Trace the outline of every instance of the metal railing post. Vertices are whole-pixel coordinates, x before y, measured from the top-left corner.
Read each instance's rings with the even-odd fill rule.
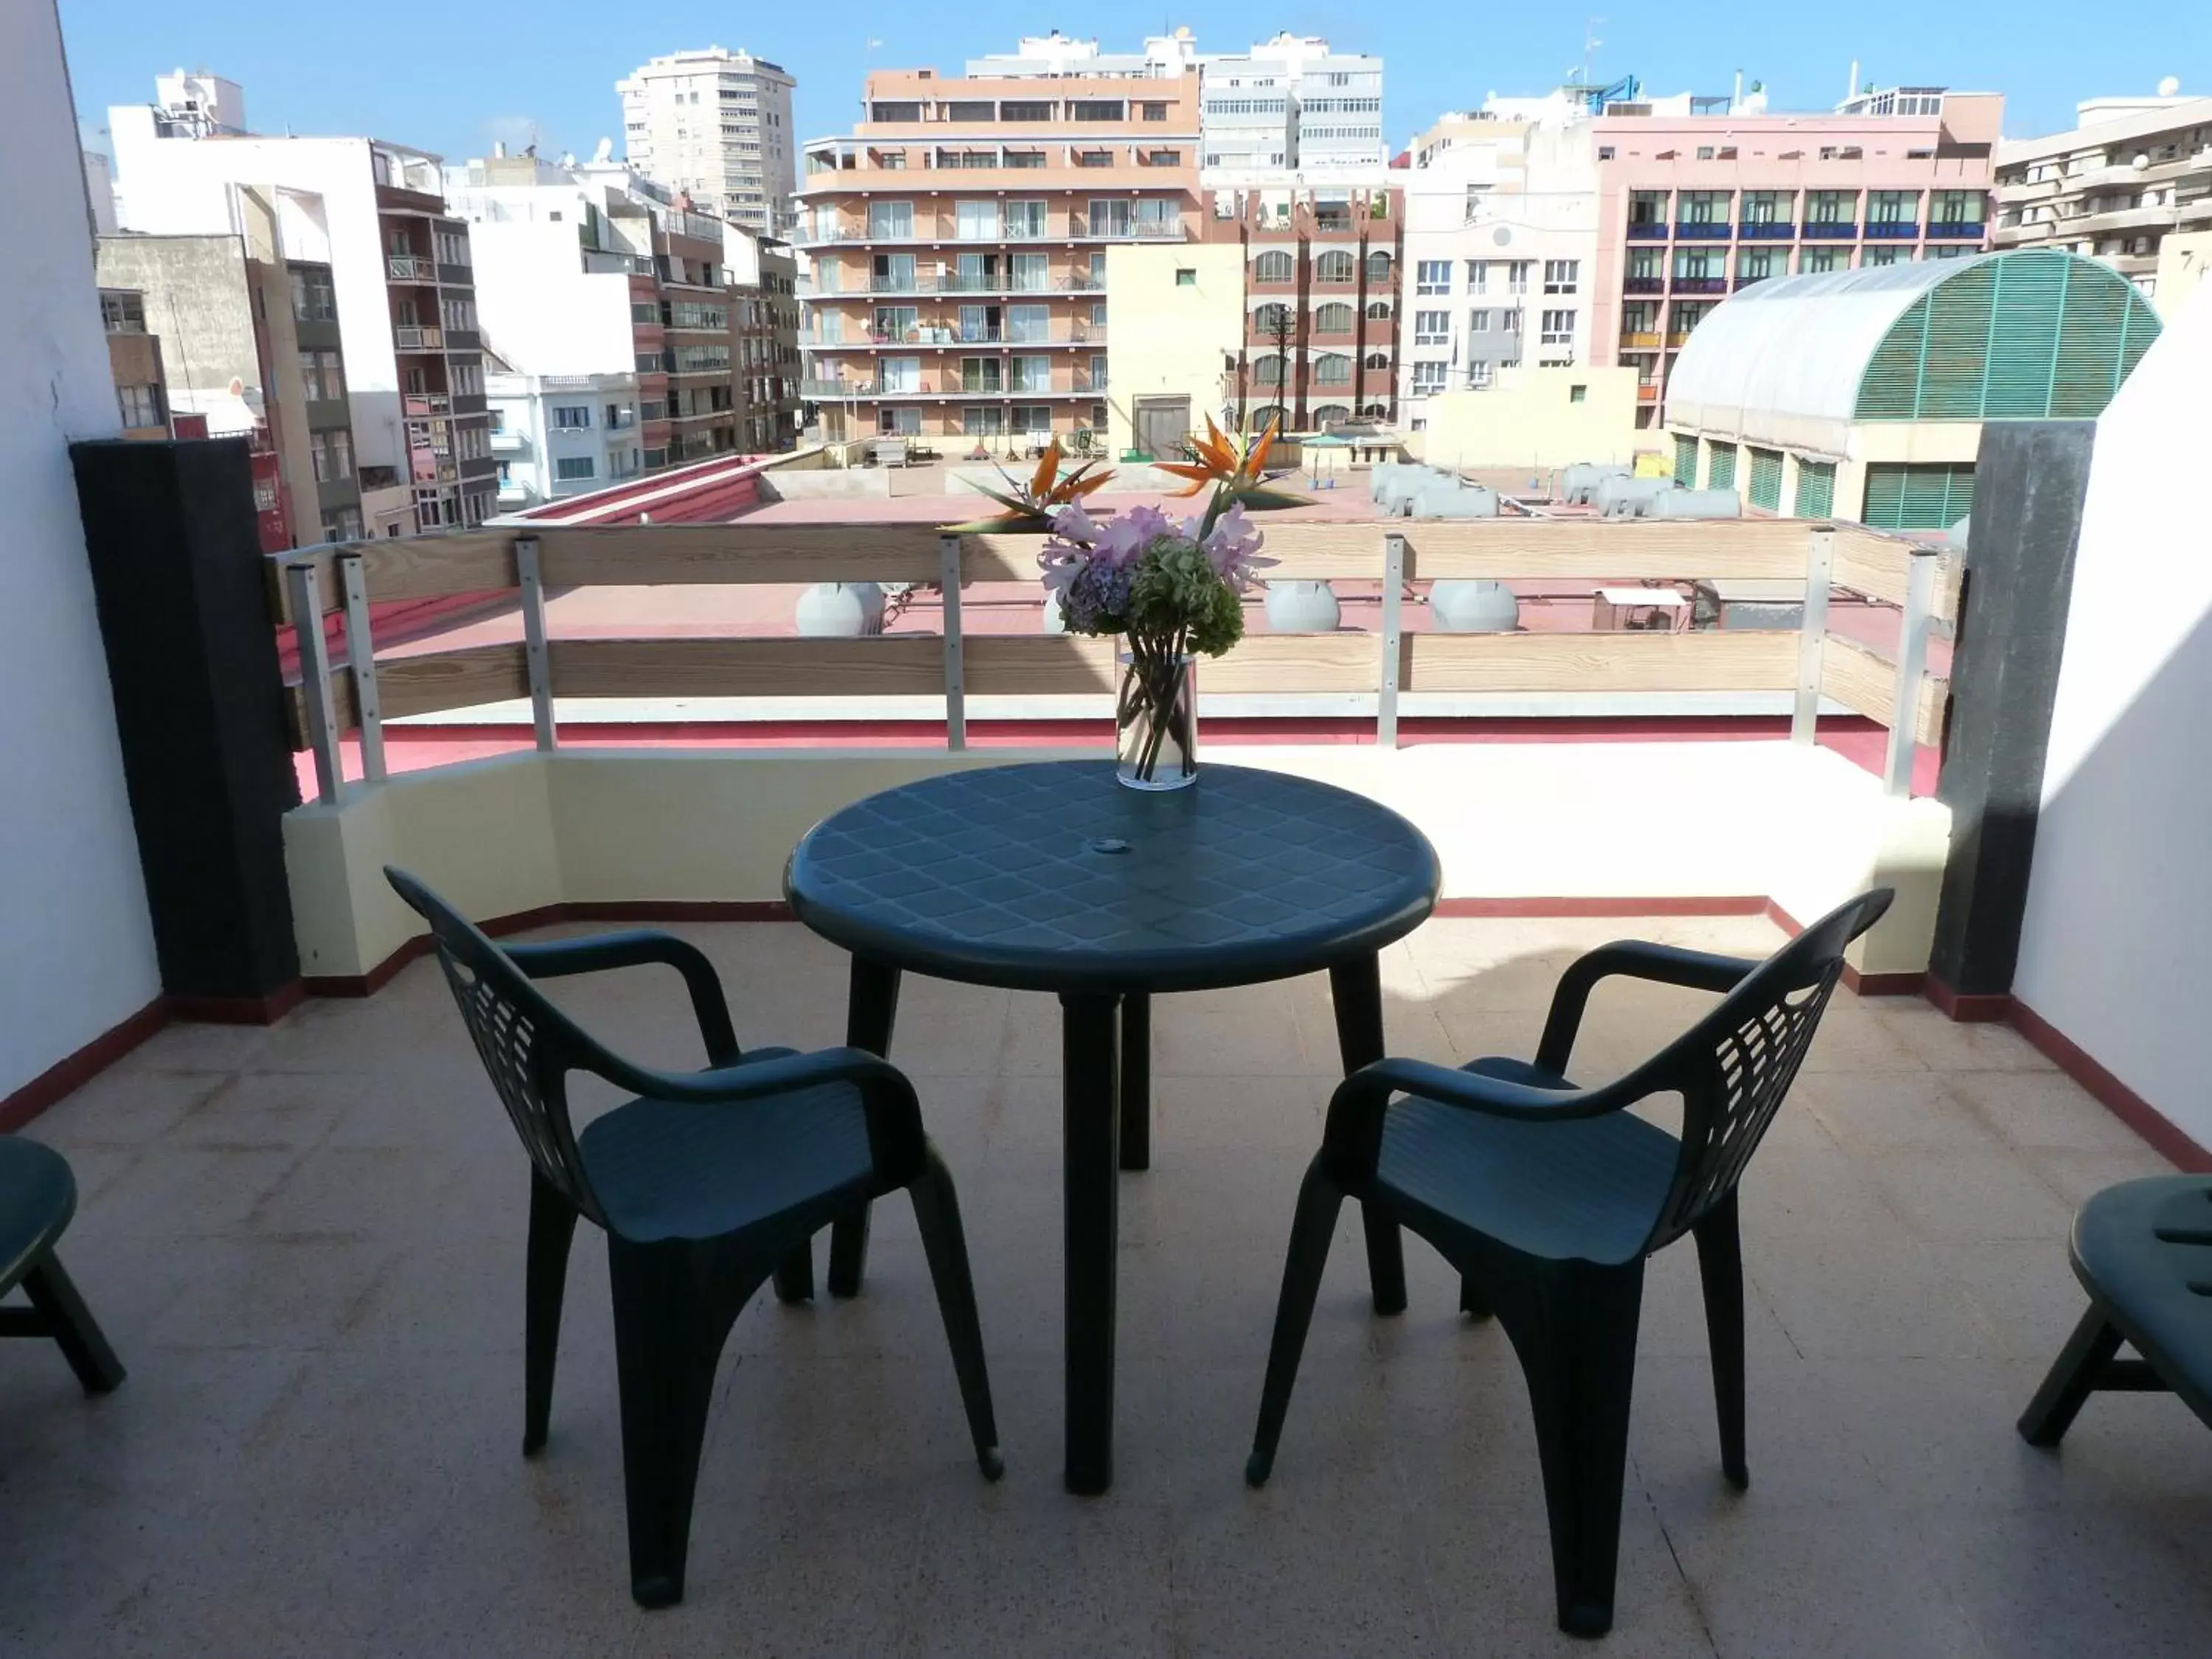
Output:
[[[537,750],[550,753],[556,746],[543,588],[539,568],[538,540],[532,537],[520,537],[514,544],[525,638],[526,667],[532,712]]]
[[[319,582],[314,562],[311,558],[286,565],[285,579],[292,614],[307,721],[309,745],[314,757],[319,799],[336,803],[343,795],[343,771],[334,714],[328,653],[323,627]]]
[[[1791,729],[1791,742],[1801,746],[1815,743],[1822,682],[1824,653],[1832,574],[1835,532],[1824,526],[1812,532],[1808,556],[1806,589],[1802,614],[1798,675]]]
[[[1398,708],[1402,650],[1402,602],[1407,565],[1407,542],[1402,535],[1393,533],[1385,535],[1382,600],[1381,662],[1379,666],[1376,741],[1379,746],[1395,748],[1399,741]]]
[[[1936,577],[1940,557],[1935,551],[1915,549],[1909,556],[1906,598],[1901,621],[1893,715],[1884,765],[1885,792],[1892,796],[1905,797],[1910,794],[1917,738],[1920,692],[1924,675]]]
[[[967,745],[961,589],[962,570],[962,540],[957,534],[939,538],[945,716],[948,751],[963,750]]]
[[[343,588],[348,665],[353,684],[355,708],[358,721],[364,781],[380,782],[387,775],[377,674],[363,558],[357,550],[341,555],[338,564]]]

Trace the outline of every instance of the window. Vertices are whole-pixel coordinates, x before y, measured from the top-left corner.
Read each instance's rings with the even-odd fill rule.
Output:
[[[1415,312],[1413,341],[1416,345],[1440,345],[1448,343],[1449,336],[1449,313],[1441,310]]]
[[[552,411],[554,426],[556,430],[577,430],[588,429],[592,424],[590,406],[586,405],[555,406]]]
[[[1451,289],[1451,263],[1448,260],[1423,260],[1417,263],[1417,294],[1422,295],[1449,295]]]
[[[1286,283],[1294,279],[1296,264],[1291,253],[1281,250],[1267,250],[1257,256],[1253,264],[1253,278],[1257,283]]]
[[[953,122],[991,122],[994,119],[995,106],[991,100],[951,100],[943,106],[945,119]]]
[[[1522,327],[1522,313],[1518,307],[1502,310],[1498,313],[1499,318],[1498,327],[1502,333],[1518,333]]]
[[[1324,283],[1348,283],[1353,280],[1356,266],[1353,254],[1340,249],[1331,249],[1320,255],[1314,262],[1314,281]]]
[[[1579,404],[1587,402],[1588,386],[1584,384],[1570,384],[1569,400],[1571,404]]]
[[[1801,252],[1799,268],[1801,274],[1823,273],[1848,269],[1850,262],[1849,249],[1838,247],[1807,248]]]
[[[1488,360],[1474,360],[1468,365],[1468,384],[1469,388],[1477,390],[1486,389],[1492,385],[1493,377],[1493,366]]]
[[[1911,250],[1893,246],[1870,246],[1863,251],[1862,266],[1869,267],[1888,266],[1910,261]]]
[[[313,474],[318,483],[335,482],[351,477],[353,470],[350,433],[343,428],[310,434],[310,447]]]
[[[1169,116],[1169,105],[1164,102],[1149,101],[1140,104],[1141,119],[1146,122],[1165,122]]]
[[[452,366],[451,377],[452,391],[455,395],[480,396],[483,391],[483,375],[480,364],[472,362],[456,362]]]
[[[1339,353],[1324,353],[1315,359],[1312,370],[1312,382],[1317,386],[1345,386],[1350,384],[1352,377],[1352,364],[1350,356]]]
[[[150,384],[118,387],[118,396],[121,421],[125,428],[139,428],[162,425],[161,387]]]
[[[107,332],[144,332],[145,325],[143,296],[136,291],[120,290],[101,290],[100,295],[104,326]]]
[[[1784,250],[1771,248],[1743,248],[1737,254],[1737,283],[1741,286],[1783,274],[1786,256]]]
[[[437,259],[440,263],[467,268],[471,264],[469,239],[465,231],[441,229],[434,233]]]
[[[994,200],[960,200],[956,204],[956,237],[964,240],[992,240],[999,238],[1000,218],[997,202]]]
[[[639,373],[655,374],[661,372],[660,355],[657,352],[648,351],[641,351],[635,354],[635,367]]]
[[[1002,152],[1002,165],[1008,168],[1042,168],[1046,164],[1046,155],[1042,150],[1009,149]]]
[[[1353,309],[1350,305],[1340,302],[1329,302],[1316,307],[1314,321],[1315,331],[1322,334],[1348,334],[1353,331],[1355,319]]]
[[[1042,239],[1047,234],[1047,204],[1042,200],[1018,200],[1007,203],[1005,210],[1006,235],[1010,239]]]
[[[456,453],[463,459],[481,459],[487,452],[487,430],[485,427],[471,424],[456,427]]]
[[[1916,191],[1876,191],[1869,192],[1868,204],[1868,222],[1869,225],[1910,225],[1917,222],[1919,193]]]
[[[969,357],[960,361],[960,390],[969,392],[997,392],[1004,390],[1001,360],[996,358]]]
[[[1929,216],[1931,223],[1947,226],[1980,226],[1985,222],[1986,196],[1978,191],[1946,190],[1931,193]]]
[[[913,204],[907,201],[873,201],[868,204],[868,234],[872,238],[910,239],[914,234]]]
[[[1391,280],[1391,256],[1388,252],[1377,250],[1367,255],[1366,266],[1367,283],[1371,286],[1388,285]]]
[[[1807,194],[1805,222],[1808,225],[1852,224],[1856,204],[1856,192],[1853,191],[1814,191]]]
[[[1176,286],[1179,288],[1193,288],[1196,286],[1196,271],[1194,268],[1176,268],[1174,279]]]
[[[1447,365],[1441,362],[1417,362],[1413,365],[1412,385],[1413,394],[1418,396],[1440,392],[1444,389]]]
[[[335,350],[302,350],[298,354],[306,399],[311,402],[328,401],[343,398],[346,394],[340,354]]]
[[[556,480],[569,480],[589,479],[595,477],[595,465],[593,457],[587,456],[558,457],[555,459],[555,474]]]
[[[1273,388],[1283,385],[1285,362],[1280,356],[1269,356],[1260,359],[1254,364],[1254,378],[1256,384],[1264,387]]]
[[[1367,305],[1364,314],[1369,320],[1388,322],[1392,315],[1391,307],[1387,301],[1372,301]]]
[[[1540,345],[1571,345],[1573,342],[1577,314],[1572,309],[1543,310],[1540,318]]]
[[[1741,222],[1743,225],[1786,224],[1790,222],[1794,191],[1765,191],[1744,192],[1740,210]]]
[[[878,389],[885,392],[908,392],[921,391],[921,359],[917,356],[891,356],[878,360]]]
[[[1070,118],[1076,122],[1120,122],[1125,119],[1125,105],[1121,100],[1076,100],[1070,106]]]
[[[1527,294],[1532,262],[1525,260],[1508,262],[1508,293],[1515,296]]]
[[[1388,352],[1377,350],[1368,353],[1363,361],[1363,368],[1371,371],[1387,371],[1391,365]]]
[[[1491,312],[1486,308],[1477,308],[1469,312],[1469,331],[1474,333],[1485,333],[1491,330]]]
[[[1009,390],[1016,392],[1032,393],[1049,392],[1052,389],[1051,359],[1047,356],[1016,356],[1009,361]]]
[[[1024,122],[1048,123],[1052,120],[1053,104],[1048,100],[1001,100],[1000,106],[1000,118],[1002,123]]]
[[[458,331],[473,331],[477,325],[473,301],[466,298],[448,298],[441,301],[441,322],[447,330]]]
[[[870,107],[870,120],[881,123],[919,122],[921,118],[921,105],[917,101],[879,101],[872,102]]]
[[[1635,191],[1631,195],[1629,222],[1632,226],[1663,226],[1668,222],[1670,192],[1664,191]]]
[[[1004,430],[1003,412],[999,408],[978,406],[965,409],[963,412],[963,429],[966,435],[981,438],[1002,435]]]
[[[1571,295],[1577,292],[1579,260],[1546,260],[1544,264],[1544,293],[1547,295]]]
[[[1143,164],[1154,167],[1172,167],[1180,165],[1180,150],[1156,149],[1141,152]]]
[[[334,293],[331,278],[326,272],[313,273],[295,270],[290,272],[293,307],[296,320],[334,320],[336,313]]]
[[[1271,337],[1292,331],[1294,325],[1292,310],[1288,305],[1279,302],[1270,302],[1258,307],[1254,314],[1255,326],[1261,334]]]

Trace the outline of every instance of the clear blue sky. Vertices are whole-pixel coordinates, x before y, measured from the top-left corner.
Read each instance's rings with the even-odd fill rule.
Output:
[[[1022,32],[1096,33],[1105,13],[1094,6],[1055,21],[1049,6],[981,0],[950,7],[839,3],[784,8],[667,0],[637,5],[567,0],[520,6],[438,0],[397,8],[264,0],[59,0],[74,88],[88,143],[98,145],[108,105],[150,100],[155,74],[178,66],[210,69],[245,85],[249,121],[259,131],[372,134],[461,159],[537,135],[543,151],[587,153],[602,135],[621,139],[615,81],[648,56],[714,43],[778,60],[799,79],[797,125],[802,139],[847,129],[856,116],[861,78],[869,67],[957,66],[967,56],[1010,49]],[[2194,0],[2154,9],[2081,7],[2071,0],[1859,0],[1815,8],[1783,0],[1738,9],[1692,4],[1617,9],[1517,7],[1492,16],[1444,2],[1420,6],[1218,3],[1159,17],[1194,28],[1204,48],[1235,49],[1286,27],[1387,58],[1385,131],[1395,150],[1438,112],[1477,104],[1487,92],[1541,93],[1582,62],[1587,15],[1601,75],[1638,74],[1650,91],[1726,92],[1736,70],[1766,83],[1777,107],[1826,108],[1842,94],[1855,56],[1863,80],[2005,92],[2007,136],[2030,136],[2070,126],[2074,102],[2091,95],[2148,91],[2170,74],[2189,92],[2212,94],[2212,5]],[[1103,44],[1133,49],[1149,21]]]

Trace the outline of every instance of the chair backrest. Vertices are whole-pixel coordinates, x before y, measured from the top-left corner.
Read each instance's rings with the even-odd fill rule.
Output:
[[[1702,1021],[1616,1085],[1638,1097],[1679,1091],[1683,1102],[1680,1155],[1676,1174],[1645,1249],[1655,1250],[1686,1233],[1733,1191],[1802,1065],[1843,970],[1844,948],[1881,918],[1894,896],[1886,887],[1859,896],[1808,927],[1744,980]]]
[[[386,877],[399,896],[429,923],[433,946],[483,1066],[537,1172],[581,1213],[604,1226],[606,1222],[579,1156],[565,1095],[565,1077],[571,1069],[602,1070],[600,1048],[545,998],[495,943],[441,898],[406,872],[387,866]]]

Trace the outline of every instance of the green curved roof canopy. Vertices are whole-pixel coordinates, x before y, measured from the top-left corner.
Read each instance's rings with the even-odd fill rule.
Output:
[[[2092,418],[2101,412],[2160,331],[2156,316],[2132,283],[2104,264],[2069,253],[2033,249],[1965,262],[1927,288],[1892,325],[1868,361],[1857,390],[1853,417],[1860,421]]]

